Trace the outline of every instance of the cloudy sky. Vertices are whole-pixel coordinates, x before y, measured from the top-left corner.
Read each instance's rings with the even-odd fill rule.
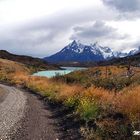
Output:
[[[40,57],[48,56],[60,50],[61,49],[73,40],[79,40],[83,43],[90,44],[98,41],[100,45],[104,46],[108,46],[114,50],[128,51],[139,46],[140,46],[140,7],[140,0],[0,0],[0,49],[8,50],[13,53],[19,54],[30,55]]]

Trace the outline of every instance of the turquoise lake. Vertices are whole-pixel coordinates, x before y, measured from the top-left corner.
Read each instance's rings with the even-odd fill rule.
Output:
[[[71,72],[79,70],[84,70],[87,68],[81,67],[60,67],[64,70],[54,70],[40,71],[38,72],[33,74],[33,76],[42,76],[46,77],[51,78],[57,75],[62,75],[69,74]]]

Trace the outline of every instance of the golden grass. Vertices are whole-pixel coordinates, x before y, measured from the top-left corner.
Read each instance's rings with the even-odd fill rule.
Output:
[[[108,91],[102,88],[91,87],[84,92],[84,96],[88,97],[93,100],[98,102],[103,108],[110,104],[110,105],[117,110],[114,111],[119,112],[120,112],[127,116],[131,121],[140,121],[140,85],[136,85],[138,86],[132,86],[127,88],[120,92],[116,93],[112,91]]]
[[[135,86],[131,87],[131,90],[130,88],[126,89],[119,94],[116,98],[116,102],[115,103],[119,110],[128,116],[129,119],[130,117],[131,121],[140,121],[140,85]]]
[[[92,98],[97,101],[100,101],[100,103],[110,103],[114,97],[115,96],[115,92],[103,89],[104,88],[91,87],[89,88],[86,90],[85,89],[84,96],[90,97],[88,98]]]
[[[7,71],[8,74],[13,73],[14,74],[16,72],[20,72],[29,73],[29,69],[23,64],[16,62],[8,60],[2,59],[0,59],[0,70],[1,72],[5,72],[6,73]]]
[[[89,71],[91,73],[98,71],[101,71],[101,77],[104,78],[105,78],[107,74],[108,77],[110,72],[111,74],[111,76],[120,75],[121,74],[125,74],[127,70],[127,68],[125,67],[109,66],[105,67],[107,66],[101,66],[99,67],[90,68]]]
[[[81,111],[81,114],[87,113],[91,115],[92,115],[99,114],[94,110],[95,106],[98,109],[97,105],[106,110],[108,109],[108,105],[109,106],[116,109],[113,111],[120,112],[127,116],[129,120],[134,121],[140,121],[140,85],[138,85],[127,87],[123,90],[117,93],[113,91],[109,91],[102,88],[98,88],[94,86],[92,86],[87,89],[82,86],[78,84],[67,84],[64,82],[59,82],[43,77],[30,76],[30,71],[25,65],[11,61],[7,60],[0,59],[0,74],[1,80],[3,80],[8,79],[8,83],[9,82],[27,87],[35,91],[36,92],[38,92],[44,96],[46,96],[50,99],[56,101],[66,102],[67,101],[71,104],[75,105],[79,103],[78,107],[79,111]],[[109,66],[107,69],[113,73],[115,75],[119,74],[119,75],[124,73],[126,72],[126,68],[122,68],[113,66]],[[102,76],[104,77],[105,75],[106,67],[95,67],[97,68],[92,68],[88,71],[91,72],[99,70],[103,71],[102,72]],[[139,70],[138,68],[134,68],[139,74]],[[95,111],[92,113],[89,111]],[[87,108],[91,108],[90,107],[92,108],[88,110]],[[79,100],[78,102],[76,101]],[[85,111],[87,110],[88,112]]]
[[[53,98],[56,98],[58,100],[63,101],[69,97],[71,97],[80,92],[82,92],[83,88],[81,86],[75,85],[68,85],[64,83],[59,83],[53,82],[47,78],[39,77],[33,77],[31,75],[27,82],[27,86],[30,87],[31,87],[38,91],[39,93],[40,91],[42,95],[45,94],[43,95],[51,96],[51,94],[53,94]]]

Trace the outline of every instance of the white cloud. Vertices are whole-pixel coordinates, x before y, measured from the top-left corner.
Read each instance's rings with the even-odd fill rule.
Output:
[[[4,1],[0,1],[0,14],[1,24],[14,24],[18,22],[25,22],[30,21],[34,19],[42,17],[52,15],[50,14],[56,13],[62,11],[66,11],[71,9],[74,10],[90,7],[92,4],[93,8],[99,4],[100,2],[101,1],[94,2],[90,0],[87,2],[83,0],[2,0]]]
[[[120,13],[124,10],[130,14],[134,12],[131,9],[126,11],[126,7],[116,8],[118,11],[113,9],[111,6],[107,6],[102,3],[102,0],[65,0],[11,0],[2,0],[0,3],[0,49],[6,49],[12,52],[20,54],[24,54],[36,56],[45,56],[56,52],[62,48],[68,43],[70,42],[70,37],[72,36],[78,39],[79,37],[86,42],[93,43],[93,41],[99,41],[102,45],[106,45],[111,47],[116,50],[122,49],[126,50],[131,47],[132,49],[132,44],[137,44],[138,39],[140,35],[138,28],[139,28],[140,20],[135,20],[131,21],[128,16],[128,19],[124,21],[124,19],[119,20],[118,16],[124,16]],[[98,26],[93,25],[97,20],[99,24],[100,23],[104,22]],[[115,7],[116,3],[113,3],[113,7]],[[110,2],[105,4],[110,5]],[[82,26],[82,29],[78,28]],[[75,30],[77,26],[77,31]]]

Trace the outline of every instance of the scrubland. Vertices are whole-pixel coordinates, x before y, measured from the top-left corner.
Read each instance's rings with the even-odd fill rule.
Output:
[[[135,67],[131,67],[131,74],[126,66],[111,66],[97,67],[91,68],[87,70],[81,71],[77,71],[64,76],[57,76],[51,79],[46,78],[42,77],[31,76],[31,70],[22,64],[11,61],[0,59],[0,80],[3,82],[7,82],[15,85],[19,85],[27,88],[40,94],[44,97],[55,103],[60,103],[69,108],[73,109],[73,113],[77,119],[86,122],[80,127],[81,134],[88,140],[99,139],[137,139],[137,137],[133,137],[133,130],[140,130],[140,68]]]

